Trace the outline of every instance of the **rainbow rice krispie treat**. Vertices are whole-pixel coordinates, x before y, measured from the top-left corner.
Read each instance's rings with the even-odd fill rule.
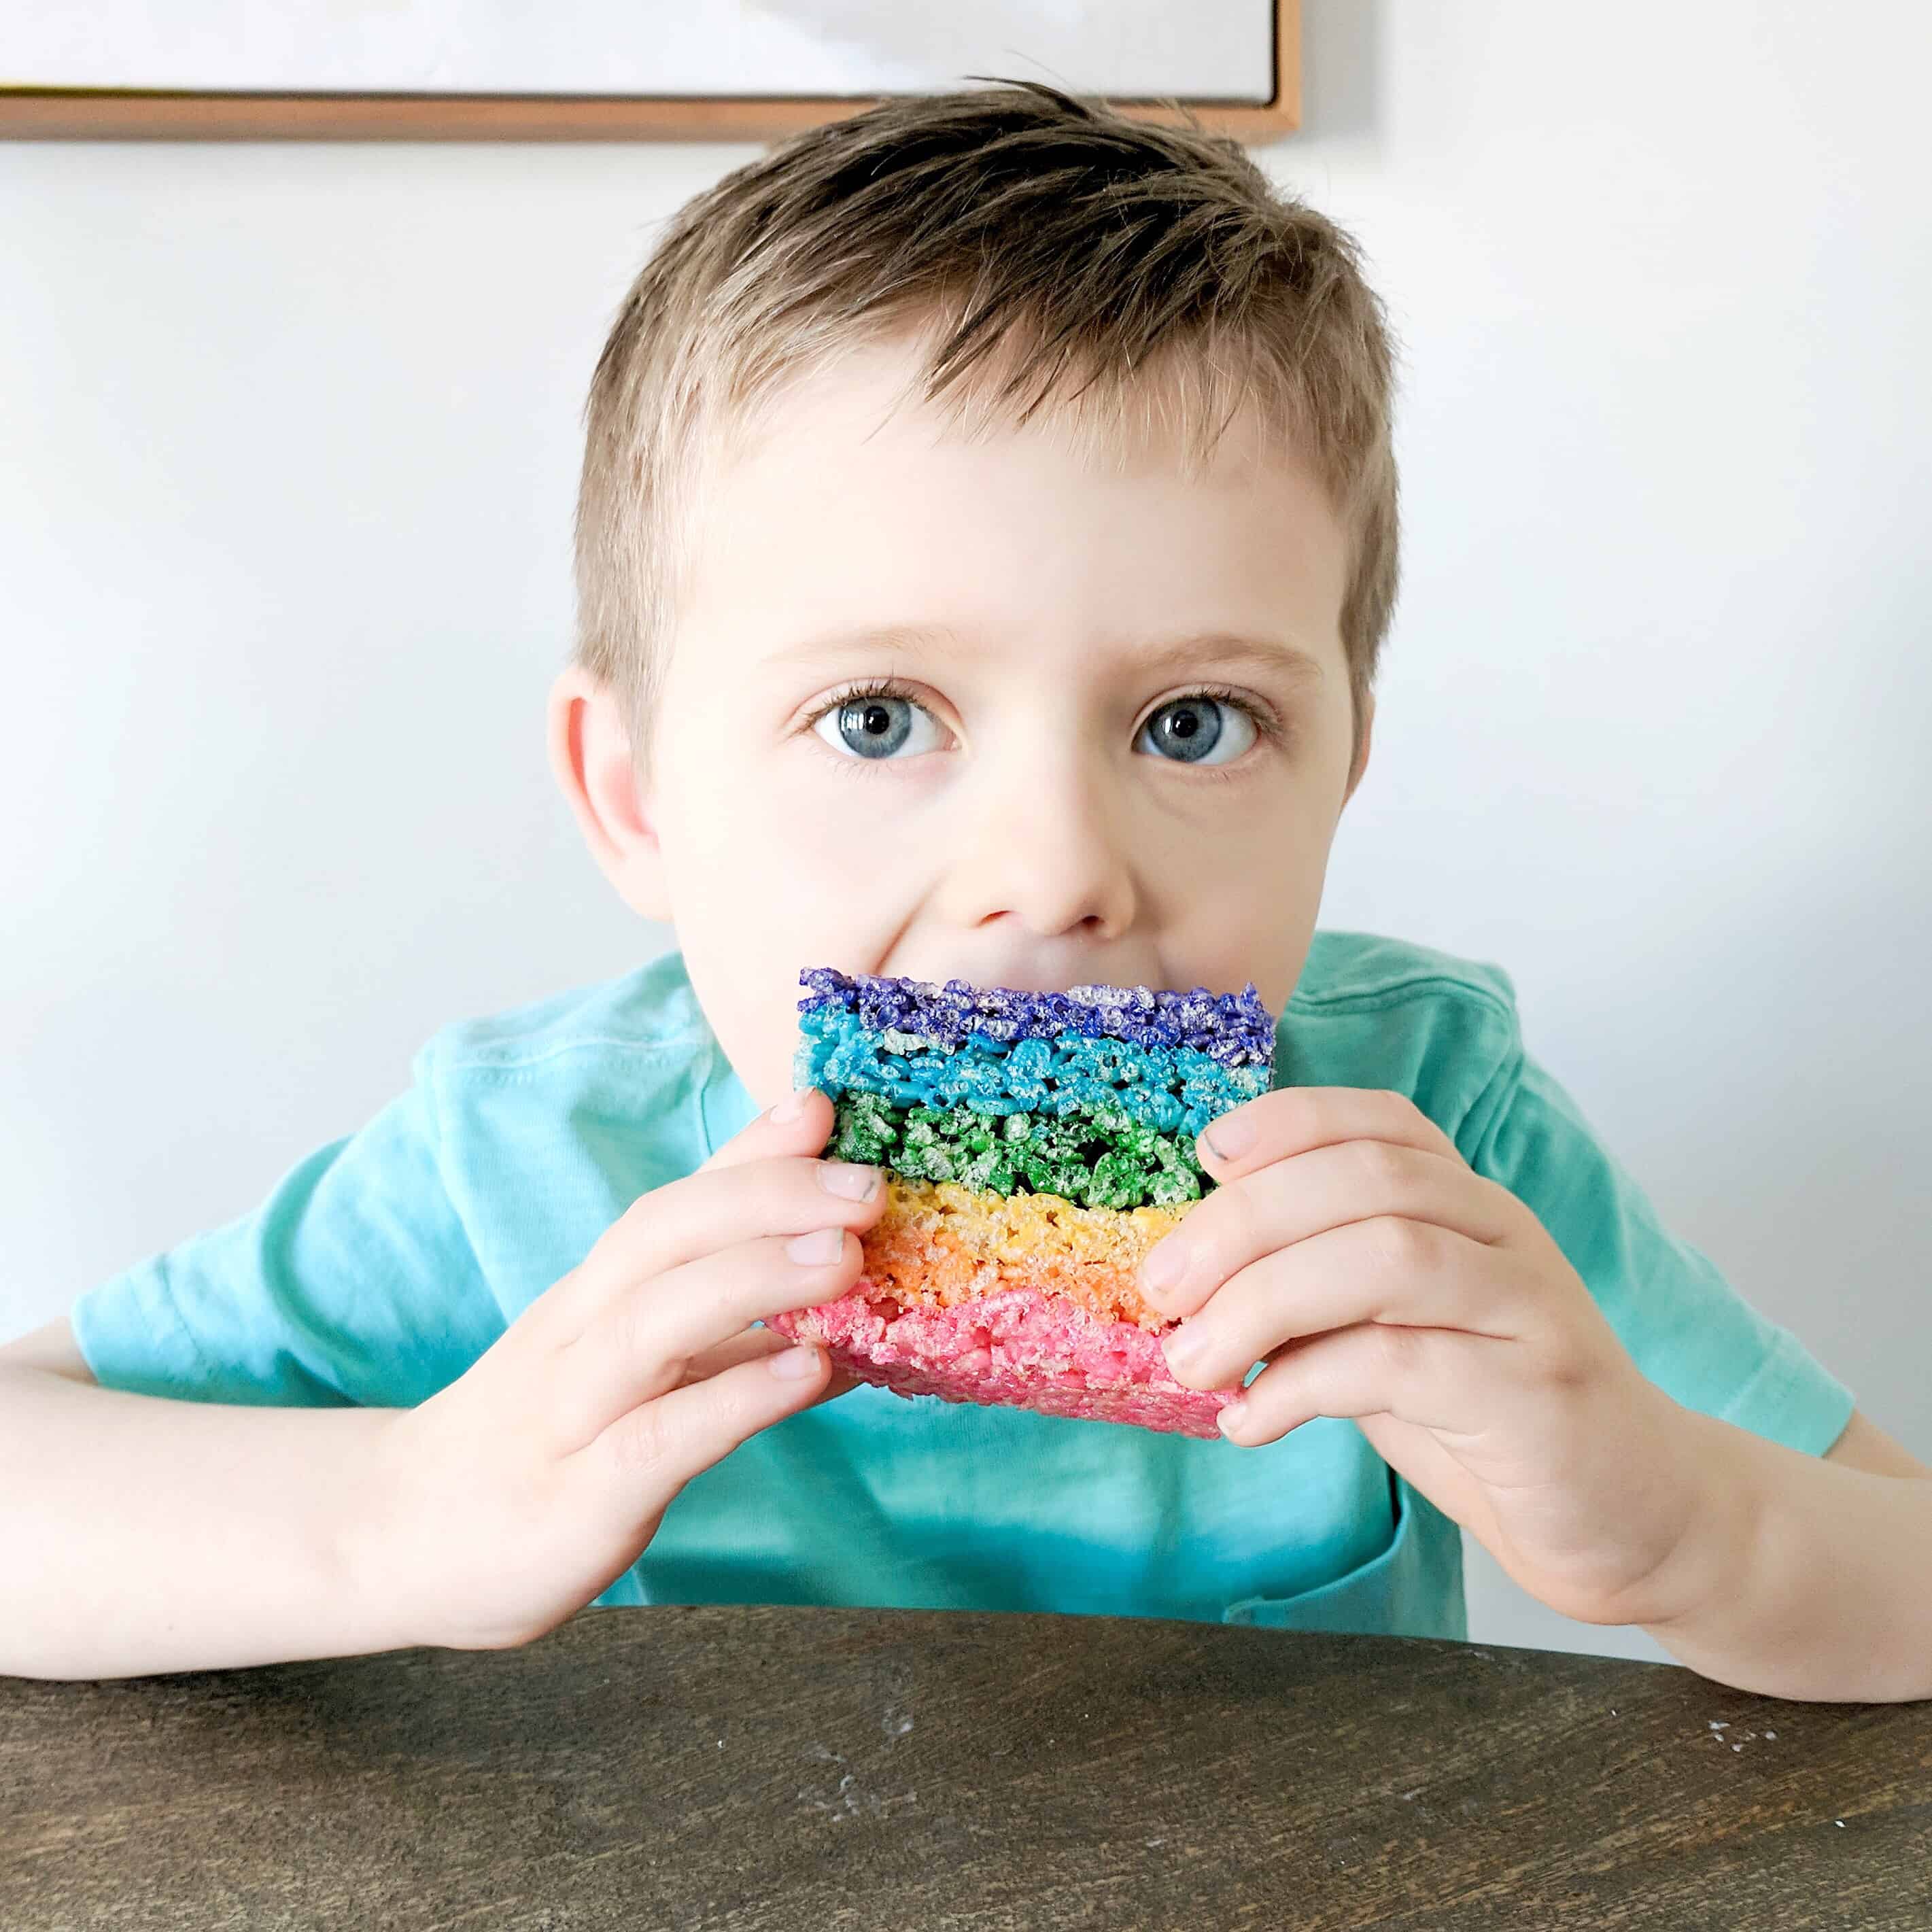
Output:
[[[1040,993],[818,970],[806,971],[794,1084],[826,1091],[836,1116],[826,1155],[883,1167],[888,1197],[880,1220],[862,1238],[864,1271],[852,1292],[836,1302],[772,1319],[781,1332],[820,1343],[844,1372],[904,1394],[1010,1406],[1214,1438],[1217,1412],[1240,1391],[1184,1389],[1168,1373],[1160,1341],[1174,1324],[1140,1298],[1136,1279],[1144,1256],[1214,1184],[1194,1156],[1194,1138],[1213,1118],[1269,1088],[1275,1025],[1252,984],[1238,996],[1097,986]]]

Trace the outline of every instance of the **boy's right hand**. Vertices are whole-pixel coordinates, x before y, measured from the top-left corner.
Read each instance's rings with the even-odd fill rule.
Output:
[[[640,1196],[572,1270],[534,1301],[464,1375],[415,1408],[396,1412],[380,1466],[387,1480],[358,1544],[370,1588],[394,1604],[402,1643],[467,1648],[510,1647],[542,1635],[598,1595],[639,1557],[681,1486],[759,1430],[853,1385],[829,1377],[826,1357],[751,1323],[844,1294],[860,1273],[859,1233],[878,1220],[886,1197],[878,1170],[815,1158],[831,1132],[832,1106],[824,1093],[808,1089],[753,1121],[694,1174]]]

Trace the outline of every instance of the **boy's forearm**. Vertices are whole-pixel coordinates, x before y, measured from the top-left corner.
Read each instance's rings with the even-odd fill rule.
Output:
[[[107,1390],[25,1366],[0,1371],[0,1673],[50,1678],[101,1678],[365,1653],[410,1642],[392,1627],[371,1557],[375,1507],[381,1498],[380,1450],[389,1410],[260,1408],[174,1401]]]
[[[1932,1697],[1932,1480],[1871,1474],[1800,1454],[1699,1414],[1691,1418],[1714,1477],[1708,1516],[1682,1555],[1676,1586],[1688,1607],[1644,1627],[1676,1658],[1706,1676],[1748,1691],[1798,1700],[1890,1702]]]

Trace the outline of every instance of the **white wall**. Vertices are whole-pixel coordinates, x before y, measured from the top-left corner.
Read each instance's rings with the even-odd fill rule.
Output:
[[[1932,811],[1928,725],[1932,302],[1922,76],[1932,68],[1932,15],[1905,0],[1838,10],[1742,0],[1586,9],[1522,0],[1306,0],[1308,127],[1264,162],[1360,234],[1406,345],[1406,584],[1387,666],[1375,766],[1336,849],[1325,922],[1393,931],[1509,966],[1531,1039],[1677,1227],[1851,1384],[1880,1422],[1932,1456],[1923,1287],[1932,1256],[1932,1036],[1922,999],[1932,904],[1918,842]],[[0,1090],[0,1337],[38,1324],[135,1258],[245,1210],[296,1157],[362,1122],[406,1082],[408,1055],[438,1024],[623,970],[664,941],[628,918],[582,851],[543,761],[540,702],[568,639],[568,536],[581,394],[615,302],[664,215],[753,151],[742,147],[127,146],[0,146],[0,1006],[10,1071]],[[1472,1594],[1480,1635],[1648,1652],[1642,1639],[1563,1628],[1478,1563]]]

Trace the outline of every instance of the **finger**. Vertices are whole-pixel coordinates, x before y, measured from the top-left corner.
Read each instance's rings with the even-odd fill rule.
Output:
[[[885,1204],[884,1178],[877,1167],[795,1156],[759,1156],[736,1166],[704,1168],[640,1196],[602,1234],[578,1267],[554,1290],[560,1304],[550,1313],[549,1334],[559,1342],[573,1340],[626,1290],[708,1254],[751,1239],[795,1236],[829,1226],[860,1232],[876,1222]],[[724,1330],[706,1339],[723,1340]]]
[[[759,1431],[823,1398],[829,1370],[824,1350],[791,1347],[768,1360],[745,1362],[637,1406],[616,1419],[579,1453],[592,1477],[617,1490],[628,1510],[641,1514],[662,1509],[688,1480],[720,1460]],[[778,1370],[802,1365],[808,1370],[802,1376],[781,1375]]]
[[[831,1100],[821,1090],[813,1088],[794,1090],[757,1117],[708,1157],[699,1172],[741,1165],[750,1161],[790,1154],[817,1155],[822,1151],[832,1132],[834,1116]]]
[[[1276,1089],[1247,1102],[1216,1119],[1197,1138],[1196,1151],[1203,1166],[1216,1181],[1224,1183],[1274,1161],[1354,1138],[1382,1140],[1461,1160],[1453,1140],[1405,1095],[1387,1090],[1293,1087]]]
[[[1283,1343],[1365,1323],[1468,1333],[1503,1342],[1521,1338],[1533,1297],[1506,1257],[1458,1232],[1396,1216],[1348,1223],[1273,1252],[1235,1274],[1202,1309],[1166,1336],[1163,1346],[1173,1374],[1184,1385],[1203,1390],[1227,1388]]]
[[[1274,1442],[1318,1416],[1356,1419],[1387,1414],[1418,1426],[1464,1433],[1476,1433],[1506,1396],[1500,1357],[1507,1345],[1488,1338],[1446,1331],[1364,1324],[1297,1344],[1283,1351],[1218,1418],[1225,1436],[1244,1447]]]
[[[679,1385],[686,1386],[716,1375],[741,1362],[764,1360],[784,1353],[794,1344],[777,1329],[762,1326],[749,1328],[732,1340],[692,1359],[686,1366]],[[835,1399],[860,1385],[859,1378],[838,1370],[836,1365],[824,1390],[808,1407]]]
[[[1280,1159],[1212,1192],[1192,1207],[1181,1226],[1154,1245],[1142,1263],[1139,1283],[1149,1300],[1164,1313],[1182,1317],[1199,1310],[1232,1276],[1266,1256],[1343,1226],[1390,1216],[1436,1226],[1485,1245],[1502,1243],[1522,1212],[1515,1197],[1462,1162],[1406,1144],[1357,1138]]]
[[[692,1358],[685,1365],[680,1378],[680,1386],[710,1378],[742,1362],[763,1360],[783,1352],[790,1343],[787,1337],[772,1329],[753,1326],[728,1341]]]
[[[573,1453],[637,1405],[664,1396],[689,1379],[689,1365],[717,1349],[741,1345],[742,1334],[753,1320],[838,1299],[855,1283],[863,1262],[860,1241],[848,1230],[817,1230],[802,1239],[775,1238],[746,1242],[655,1276],[616,1299],[555,1358],[547,1412],[557,1431],[560,1453]]]

